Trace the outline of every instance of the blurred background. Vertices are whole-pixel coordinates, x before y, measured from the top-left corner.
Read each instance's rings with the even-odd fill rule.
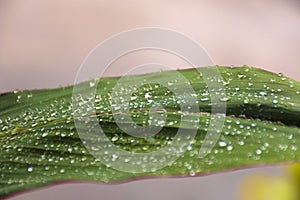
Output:
[[[192,38],[204,47],[215,63],[219,65],[234,66],[248,65],[283,74],[300,81],[300,0],[288,0],[282,1],[266,0],[262,1],[256,0],[249,1],[229,0],[176,0],[155,0],[149,1],[127,0],[118,1],[98,0],[0,0],[0,92],[7,92],[16,89],[28,89],[49,88],[70,85],[74,82],[78,68],[91,50],[98,44],[109,37],[120,32],[139,27],[157,27],[168,28],[182,33]],[[255,183],[264,181],[270,185],[277,181],[283,184],[282,189],[289,183],[289,171],[285,167],[273,166],[247,169],[194,178],[181,178],[141,180],[119,185],[109,185],[86,183],[76,183],[54,186],[35,191],[11,198],[15,200],[20,199],[74,199],[142,199],[146,200],[155,199],[210,199],[247,199],[243,196],[249,196],[264,190]],[[150,52],[138,52],[114,63],[106,73],[107,76],[114,75],[119,75],[127,71],[133,66],[151,61],[171,65],[175,68],[183,68],[187,66],[177,58],[164,53]]]

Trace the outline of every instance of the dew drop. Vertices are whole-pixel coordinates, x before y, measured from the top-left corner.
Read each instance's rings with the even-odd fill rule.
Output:
[[[42,137],[44,137],[48,136],[48,133],[46,132],[45,131],[42,135]]]
[[[201,98],[200,101],[204,102],[210,100],[207,98]]]
[[[228,144],[224,141],[220,141],[219,144],[220,147],[224,147]]]
[[[142,147],[143,151],[147,151],[148,149],[148,147],[146,146],[144,146]]]
[[[229,97],[222,97],[220,100],[220,101],[225,102],[230,101],[232,99]]]
[[[263,152],[259,149],[257,149],[256,152],[257,155],[261,155],[262,153]]]
[[[223,81],[223,85],[226,86],[228,86],[230,83],[229,79],[226,83],[226,81]]]
[[[130,100],[131,98],[131,102],[132,101],[137,99],[137,96],[131,96]]]
[[[233,149],[233,145],[232,147],[231,145],[227,147],[227,149],[228,151],[232,151]]]
[[[236,76],[240,79],[247,77],[246,76],[242,74],[239,74]]]
[[[245,99],[244,102],[244,104],[249,104],[249,100]]]
[[[68,149],[68,153],[69,151],[70,153],[73,151],[72,147],[69,147]]]
[[[93,81],[89,82],[89,86],[92,87],[96,86],[95,85],[95,83],[96,82]]]
[[[116,161],[118,157],[118,155],[114,154],[112,156],[112,161]]]
[[[269,143],[265,142],[264,145],[265,147],[269,147]]]
[[[39,124],[35,123],[30,126],[35,127]]]
[[[114,135],[111,140],[113,142],[117,141],[119,139],[118,135]]]
[[[262,96],[267,96],[267,92],[263,91],[262,91],[258,93]]]
[[[148,93],[145,93],[144,97],[147,99],[148,99],[152,97],[151,92],[146,92]]]
[[[173,84],[173,82],[169,81],[168,80],[168,84],[167,82],[168,86],[172,86]]]
[[[251,125],[252,127],[256,127],[258,125],[256,123],[252,123]]]
[[[31,166],[29,167],[28,167],[27,171],[30,172],[34,171],[33,170],[33,167]]]

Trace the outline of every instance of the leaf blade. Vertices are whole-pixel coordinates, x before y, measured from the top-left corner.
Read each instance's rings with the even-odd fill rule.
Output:
[[[226,89],[228,110],[221,136],[211,153],[203,159],[198,159],[198,153],[204,139],[210,119],[215,116],[209,114],[211,107],[206,92],[205,83],[199,80],[194,70],[185,70],[181,73],[189,79],[199,98],[200,113],[188,113],[199,118],[201,124],[196,137],[191,147],[172,165],[152,173],[133,174],[115,170],[106,166],[92,156],[82,143],[76,131],[71,112],[71,103],[72,87],[38,91],[28,91],[4,94],[0,95],[0,140],[2,144],[0,148],[1,177],[0,184],[0,196],[5,196],[16,192],[41,186],[60,181],[73,180],[84,180],[106,182],[112,182],[150,176],[169,176],[205,174],[253,165],[273,164],[287,162],[298,162],[300,157],[297,145],[300,140],[299,132],[300,118],[299,96],[300,84],[288,78],[257,69],[247,67],[239,68],[227,68],[219,67]],[[155,142],[150,143],[142,139],[136,139],[132,142],[132,137],[128,136],[114,124],[111,111],[106,111],[99,109],[96,116],[103,121],[99,122],[104,128],[110,140],[115,140],[114,144],[124,149],[139,152],[150,152],[158,147],[163,148],[174,135],[180,126],[179,123],[170,123],[163,128],[162,134],[158,134]],[[102,79],[96,93],[103,97],[98,106],[109,107],[109,93],[116,83],[118,78]],[[180,108],[175,102],[169,101],[165,108],[167,111],[169,122],[180,120],[180,113],[173,113]],[[157,79],[166,78],[170,72],[161,72],[155,74],[133,77],[134,81],[142,80],[146,76]],[[132,113],[141,115],[134,120],[137,124],[142,125],[147,118],[142,116],[148,108],[144,106],[143,110],[135,109]],[[166,88],[156,88],[157,101],[162,103],[165,98]],[[137,91],[137,104],[143,104],[143,94]],[[118,136],[117,140],[112,138]],[[191,128],[187,126],[182,128]]]

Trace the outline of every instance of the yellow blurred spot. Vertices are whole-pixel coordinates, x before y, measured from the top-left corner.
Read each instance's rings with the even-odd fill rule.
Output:
[[[296,164],[289,165],[289,166],[287,167],[288,173],[294,177],[298,178],[299,180],[300,178],[300,164],[298,163]]]
[[[293,181],[292,181],[287,177],[281,176],[259,175],[254,175],[245,179],[245,180],[241,185],[240,196],[240,200],[297,200],[297,190]]]

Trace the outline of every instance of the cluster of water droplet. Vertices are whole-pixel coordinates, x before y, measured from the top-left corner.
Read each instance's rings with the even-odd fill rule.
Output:
[[[102,79],[97,85],[95,81],[85,83],[88,87],[96,89],[96,95],[88,99],[82,99],[81,109],[72,110],[72,87],[58,90],[23,92],[17,91],[0,97],[5,103],[0,106],[0,123],[1,157],[0,176],[2,181],[1,186],[5,183],[12,186],[16,184],[22,185],[69,179],[82,179],[99,180],[104,182],[124,179],[136,176],[131,174],[118,172],[106,166],[89,154],[82,142],[97,144],[92,141],[81,141],[75,128],[73,120],[74,112],[83,113],[82,117],[87,119],[93,116],[84,116],[87,110],[94,109],[95,116],[105,133],[110,143],[103,141],[103,146],[113,144],[127,151],[140,152],[150,152],[159,150],[170,144],[179,127],[187,129],[197,129],[198,133],[196,137],[186,149],[182,149],[183,156],[170,166],[152,173],[159,175],[168,175],[189,174],[193,176],[199,173],[207,173],[220,169],[236,167],[243,165],[268,162],[289,161],[298,156],[299,128],[295,127],[299,125],[299,106],[300,88],[298,83],[281,75],[272,75],[263,71],[246,67],[237,69],[225,68],[220,68],[223,80],[210,79],[213,81],[221,81],[226,91],[216,88],[209,92],[201,74],[197,71],[182,71],[183,75],[188,77],[188,81],[184,83],[179,82],[175,79],[169,80],[167,85],[175,87],[180,91],[182,83],[191,85],[196,92],[192,94],[187,94],[183,91],[180,97],[159,83],[159,78],[168,78],[161,72],[151,76],[157,79],[157,84],[146,84],[140,88],[135,88],[128,105],[131,117],[135,123],[133,126],[158,126],[162,128],[161,132],[149,139],[136,138],[126,134],[115,124],[112,110],[118,111],[119,105],[111,104],[112,90],[118,79]],[[210,154],[201,159],[197,157],[210,123],[211,96],[224,94],[219,100],[227,103],[228,111],[223,130],[221,136]],[[183,113],[180,109],[180,105],[186,101],[186,95],[192,95],[198,99],[190,106],[199,106],[200,113]],[[181,127],[182,116],[187,114],[199,116],[199,126]],[[148,111],[157,103],[161,104],[164,110],[156,110],[166,120],[158,120],[150,116]],[[120,155],[114,154],[108,158],[113,162],[119,159]],[[100,150],[99,146],[92,146],[94,151]],[[92,129],[96,127],[87,123],[87,128]],[[85,106],[94,101],[93,107]],[[124,163],[131,161],[124,158]],[[286,126],[282,124],[293,125],[294,127]],[[143,80],[141,76],[136,80]],[[158,162],[167,158],[161,158]]]

